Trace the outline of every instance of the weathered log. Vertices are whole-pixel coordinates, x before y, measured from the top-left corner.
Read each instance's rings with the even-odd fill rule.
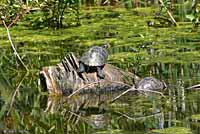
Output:
[[[96,74],[96,72],[78,74],[76,70],[77,70],[79,66],[79,62],[77,58],[75,57],[73,53],[69,53],[65,58],[64,57],[61,63],[60,63],[55,66],[51,66],[42,68],[42,71],[40,71],[40,79],[43,86],[47,89],[50,94],[67,94],[69,95],[70,93],[79,91],[82,92],[100,91],[111,90],[118,90],[123,89],[132,85],[139,80],[139,79],[140,78],[132,73],[124,71],[112,65],[108,64],[104,66],[103,70],[105,74],[105,79],[99,79]]]

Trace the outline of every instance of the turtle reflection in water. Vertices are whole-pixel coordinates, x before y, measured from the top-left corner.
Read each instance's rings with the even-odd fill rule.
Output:
[[[108,55],[107,49],[109,44],[106,44],[101,47],[99,46],[95,46],[91,47],[88,51],[84,53],[80,59],[79,68],[77,72],[79,73],[88,72],[96,71],[97,72],[97,76],[101,79],[104,79],[105,77],[105,75],[103,71],[103,68],[106,62]]]
[[[152,77],[146,77],[144,78],[137,83],[136,85],[136,89],[149,90],[162,90],[167,88],[166,84],[164,83],[166,82],[164,82]]]

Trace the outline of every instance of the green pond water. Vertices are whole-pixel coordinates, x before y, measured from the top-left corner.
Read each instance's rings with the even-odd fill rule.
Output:
[[[4,28],[0,26],[0,133],[32,133],[37,134],[49,133],[90,134],[149,134],[156,133],[176,134],[200,133],[200,95],[198,90],[189,90],[185,88],[200,83],[200,55],[199,51],[200,47],[200,32],[190,33],[192,26],[190,23],[179,23],[179,27],[148,27],[146,21],[151,20],[159,24],[159,21],[153,19],[155,9],[147,8],[141,8],[129,10],[119,8],[115,9],[108,8],[102,9],[81,10],[81,26],[77,27],[72,27],[55,31],[47,28],[41,29],[32,29],[28,20],[35,18],[38,14],[30,14],[26,16],[15,26],[10,29],[11,36],[19,54],[29,70],[28,74],[23,67],[13,54]],[[116,93],[102,94],[90,94],[72,98],[72,100],[65,101],[65,97],[55,96],[50,96],[39,87],[39,71],[45,66],[56,65],[69,52],[74,52],[76,56],[80,56],[83,51],[94,45],[100,45],[106,41],[110,43],[108,64],[109,63],[127,71],[133,72],[142,77],[152,76],[163,80],[167,83],[168,88],[165,92],[165,98],[155,94],[151,94],[146,96],[129,93],[112,103],[108,103],[103,100],[112,100],[116,95]],[[12,96],[18,87],[19,91],[12,104]]]

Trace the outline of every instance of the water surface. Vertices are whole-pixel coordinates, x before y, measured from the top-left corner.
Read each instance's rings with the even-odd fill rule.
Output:
[[[89,134],[93,133],[98,134],[111,134],[155,133],[155,129],[173,128],[166,133],[174,132],[189,133],[199,134],[200,129],[199,119],[193,118],[200,114],[200,109],[199,105],[200,98],[198,90],[188,90],[185,88],[200,82],[200,71],[199,58],[200,60],[199,45],[200,42],[199,33],[190,33],[191,25],[181,25],[178,27],[170,27],[156,28],[147,26],[146,21],[153,18],[153,10],[148,8],[131,10],[119,9],[105,10],[99,9],[87,10],[87,13],[82,12],[82,26],[69,28],[56,31],[49,29],[42,29],[34,30],[30,28],[24,20],[10,31],[14,43],[22,59],[29,69],[28,74],[23,67],[13,54],[6,36],[5,28],[0,27],[0,112],[0,132],[5,133],[13,132],[20,133],[74,133]],[[74,52],[77,57],[90,46],[103,44],[106,40],[112,45],[109,49],[110,54],[108,63],[115,65],[122,69],[134,72],[141,77],[152,76],[165,81],[169,87],[165,92],[166,99],[156,94],[151,94],[147,96],[133,93],[126,94],[112,104],[107,102],[114,98],[118,93],[113,92],[104,94],[86,94],[81,96],[77,96],[70,100],[66,101],[65,97],[51,97],[39,87],[39,72],[43,67],[57,64],[69,52]],[[13,95],[18,86],[19,90],[11,105]],[[52,104],[47,110],[47,103]],[[118,15],[111,16],[114,12]],[[32,14],[26,17],[34,17]],[[89,19],[87,15],[93,16]]]

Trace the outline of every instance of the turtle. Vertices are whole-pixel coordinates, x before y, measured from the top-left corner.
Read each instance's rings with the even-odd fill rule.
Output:
[[[81,56],[79,63],[79,67],[77,72],[80,73],[86,72],[90,72],[95,70],[97,74],[97,77],[101,79],[104,79],[105,77],[105,75],[103,71],[103,68],[105,64],[108,57],[108,53],[107,49],[109,44],[107,42],[105,45],[101,46],[94,46],[92,47]]]
[[[136,88],[138,89],[141,89],[146,90],[144,89],[149,90],[163,90],[167,88],[165,87],[167,87],[165,82],[163,81],[161,81],[153,77],[146,77],[142,79],[136,84]]]

